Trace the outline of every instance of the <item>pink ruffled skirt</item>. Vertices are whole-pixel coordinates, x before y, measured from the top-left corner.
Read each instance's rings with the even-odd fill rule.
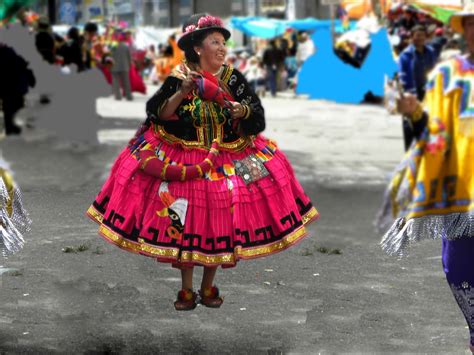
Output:
[[[158,158],[173,164],[197,164],[206,158],[208,152],[200,149],[187,149],[178,144],[170,144],[164,141],[150,129],[139,140],[139,144],[124,149],[115,161],[110,174],[102,189],[86,214],[99,224],[99,234],[108,241],[126,250],[155,258],[159,261],[172,263],[177,267],[191,267],[195,265],[233,267],[239,259],[250,259],[277,253],[299,242],[307,234],[306,225],[318,218],[319,214],[297,180],[288,160],[272,141],[258,135],[251,146],[238,153],[222,151],[218,155],[211,171],[203,178],[182,182],[178,181],[166,182],[143,172],[140,168],[137,151],[145,146],[154,150]],[[264,166],[263,170],[257,171],[249,181],[249,175],[239,170],[242,161],[250,162],[250,166]]]

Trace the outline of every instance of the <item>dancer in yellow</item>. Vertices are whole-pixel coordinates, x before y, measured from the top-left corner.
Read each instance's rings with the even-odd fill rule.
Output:
[[[426,96],[423,107],[413,95],[406,94],[401,100],[399,107],[400,112],[410,118],[414,126],[416,140],[397,169],[386,193],[384,206],[378,223],[382,227],[394,222],[382,240],[382,247],[390,254],[402,255],[410,243],[425,239],[442,239],[442,260],[448,283],[467,321],[471,336],[470,348],[474,351],[474,98],[474,15],[474,5],[469,5],[463,11],[452,16],[451,25],[455,31],[463,33],[468,47],[468,53],[441,63],[430,74],[426,89]]]

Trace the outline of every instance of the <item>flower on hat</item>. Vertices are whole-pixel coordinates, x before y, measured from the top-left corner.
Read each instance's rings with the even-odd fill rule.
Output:
[[[219,27],[223,27],[223,25],[222,20],[216,17],[209,15],[201,17],[198,21],[198,28],[203,28],[215,26]]]
[[[206,32],[209,30],[216,30],[220,32],[224,35],[226,41],[230,36],[230,32],[224,27],[223,22],[220,18],[210,15],[198,14],[194,14],[190,18],[183,27],[183,32],[178,42],[178,47],[183,50],[189,46],[196,39],[192,36],[196,33],[201,32]]]
[[[223,27],[223,23],[222,20],[216,17],[209,15],[201,17],[198,21],[197,26],[193,24],[187,26],[184,31],[185,34],[192,32],[196,30],[215,26],[218,27]]]
[[[186,27],[184,32],[187,33],[191,32],[195,30],[196,30],[197,27],[196,26],[192,24],[193,25],[190,25]]]

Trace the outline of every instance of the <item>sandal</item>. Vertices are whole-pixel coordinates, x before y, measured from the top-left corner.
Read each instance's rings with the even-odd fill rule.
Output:
[[[197,294],[190,289],[183,289],[178,292],[177,299],[174,303],[174,306],[177,311],[186,311],[195,309],[197,305],[196,301],[197,297]]]
[[[219,290],[216,286],[212,286],[212,287],[204,289],[199,291],[200,299],[200,303],[205,306],[211,308],[219,308],[222,304],[224,300],[223,297],[219,296]]]

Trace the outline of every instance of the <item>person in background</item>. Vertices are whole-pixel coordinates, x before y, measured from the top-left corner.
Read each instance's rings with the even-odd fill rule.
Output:
[[[152,69],[155,64],[155,62],[158,57],[155,47],[156,46],[152,44],[148,46],[148,47],[145,54],[144,67],[144,71],[143,73],[145,77],[149,76]]]
[[[243,51],[238,56],[240,60],[239,61],[237,68],[240,72],[245,72],[246,69],[248,65],[249,52]]]
[[[307,32],[302,32],[299,36],[298,47],[297,45],[296,54],[296,60],[298,67],[301,67],[302,63],[306,61],[315,51],[315,47],[313,42],[311,38],[309,36]]]
[[[413,27],[417,25],[416,15],[414,11],[407,5],[402,6],[402,15],[398,21],[396,22],[395,27],[397,27],[399,31],[402,30],[406,32],[411,32]]]
[[[130,101],[133,100],[131,89],[130,76],[130,71],[132,63],[132,58],[130,49],[126,42],[127,38],[120,31],[117,35],[118,42],[116,46],[112,46],[111,51],[111,56],[113,63],[111,70],[112,78],[112,89],[116,100],[122,100],[121,86],[123,88],[126,99]]]
[[[125,29],[123,32],[124,39],[123,40],[128,46],[132,52],[136,50],[137,50],[136,46],[134,42],[133,33],[131,29]]]
[[[55,41],[55,64],[62,65],[64,64],[64,58],[63,54],[64,48],[66,44],[66,40],[62,36],[58,34],[53,32],[53,36]]]
[[[425,89],[428,73],[435,66],[437,59],[435,52],[431,47],[426,44],[427,34],[427,30],[425,26],[418,25],[413,27],[412,32],[412,44],[401,53],[399,59],[399,76],[404,92],[414,94],[421,102],[425,94]],[[413,128],[410,120],[403,119],[403,127],[405,150],[408,149],[413,141]]]
[[[28,62],[16,53],[13,48],[0,43],[0,98],[2,109],[4,114],[5,130],[7,135],[17,134],[21,134],[21,128],[14,121],[15,115],[20,109],[24,107],[24,97],[28,92],[30,87],[34,87],[36,83],[35,77],[32,71],[28,66]]]
[[[248,65],[243,73],[247,80],[249,84],[258,96],[262,97],[265,96],[265,73],[263,68],[259,60],[256,56],[252,56],[249,60]]]
[[[405,91],[416,95],[418,100],[422,101],[424,97],[426,81],[428,72],[435,66],[437,58],[435,51],[426,43],[427,37],[427,31],[426,27],[417,24],[412,31],[412,44],[400,54],[399,63],[399,69],[401,82]]]
[[[92,22],[88,22],[84,27],[83,39],[83,61],[86,69],[92,68],[96,66],[95,60],[93,52],[93,48],[98,34],[98,25]]]
[[[82,48],[82,41],[79,30],[75,27],[71,27],[68,31],[67,36],[67,41],[63,48],[62,53],[64,60],[64,65],[68,65],[72,64],[76,65],[78,73],[85,70],[85,65],[83,61]]]
[[[149,82],[150,82],[154,85],[158,85],[159,81],[159,78],[157,65],[159,62],[164,56],[165,47],[163,43],[159,43],[157,47],[157,51],[155,55],[155,59],[152,64],[148,77]],[[172,53],[172,48],[171,51]]]
[[[434,29],[433,37],[429,42],[428,44],[434,51],[436,59],[439,59],[441,54],[444,47],[447,43],[447,39],[444,35],[444,31],[442,27],[438,27]]]
[[[298,32],[294,30],[291,30],[291,32],[287,32],[287,37],[289,40],[288,56],[293,57],[295,57],[297,52],[298,42]]]
[[[176,36],[174,33],[173,35],[169,36],[168,41],[168,45],[170,45],[172,49],[173,54],[173,58],[172,67],[174,68],[181,64],[181,63],[184,59],[184,53],[179,47],[177,43]]]
[[[284,64],[284,54],[281,49],[278,48],[275,40],[269,40],[268,45],[263,53],[262,61],[264,65],[267,77],[267,84],[270,91],[273,97],[276,97],[278,74],[279,76],[279,71]]]
[[[454,37],[449,40],[440,56],[440,61],[444,61],[452,58],[462,53],[461,49],[460,48],[459,38],[455,35]]]
[[[162,56],[155,61],[156,82],[155,84],[161,83],[165,82],[165,81],[170,74],[173,68],[173,51],[172,46],[168,45],[163,52]]]
[[[402,30],[398,32],[399,42],[395,47],[394,50],[397,57],[399,58],[400,54],[408,47],[410,46],[411,42],[410,33],[403,30]]]
[[[276,78],[277,86],[277,91],[281,91],[286,90],[287,86],[288,74],[287,69],[285,64],[289,49],[289,40],[283,36],[276,38],[277,48],[279,49],[281,57],[280,59],[281,61],[278,67]]]
[[[55,39],[50,26],[48,19],[42,16],[38,21],[37,26],[37,32],[35,36],[35,44],[38,51],[41,55],[44,60],[51,64],[55,64],[55,56],[56,52],[55,47]]]

